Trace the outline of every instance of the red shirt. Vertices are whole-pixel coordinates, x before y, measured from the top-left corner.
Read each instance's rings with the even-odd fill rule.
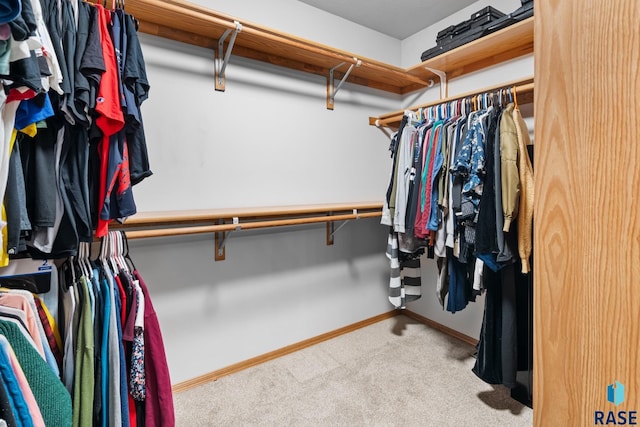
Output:
[[[113,43],[107,26],[111,21],[111,12],[107,10],[101,5],[97,3],[98,26],[106,72],[102,75],[96,101],[96,111],[99,115],[96,119],[96,124],[103,133],[103,138],[98,147],[98,152],[100,156],[100,182],[98,204],[98,212],[102,212],[106,195],[110,137],[122,129],[124,125],[124,117],[120,101],[118,71]],[[101,220],[99,214],[96,237],[104,237],[108,231],[108,220]]]

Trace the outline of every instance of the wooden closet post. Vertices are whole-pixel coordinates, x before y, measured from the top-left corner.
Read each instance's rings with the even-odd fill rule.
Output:
[[[620,425],[619,411],[630,411],[640,411],[640,195],[640,113],[640,2],[633,0],[599,1],[537,0],[535,7],[535,88],[534,347],[534,426],[577,426],[598,425],[597,411],[604,411],[603,425],[612,410]],[[625,386],[624,401],[617,405],[608,401],[608,386],[617,381]]]

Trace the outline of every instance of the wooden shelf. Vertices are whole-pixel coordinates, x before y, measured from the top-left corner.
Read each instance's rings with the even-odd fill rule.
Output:
[[[131,217],[123,224],[114,223],[109,228],[124,231],[128,239],[178,236],[211,233],[215,233],[215,260],[220,261],[225,259],[225,244],[228,234],[234,231],[320,223],[326,223],[326,245],[332,245],[334,241],[335,222],[380,217],[382,213],[382,202],[360,202],[354,203],[304,205],[229,209],[191,210],[140,213]]]
[[[450,79],[533,51],[533,18],[511,26],[410,68],[405,69],[321,44],[243,20],[182,0],[130,0],[126,5],[126,10],[137,18],[140,23],[140,31],[153,35],[216,50],[217,43],[227,29],[236,29],[234,21],[239,21],[242,25],[231,54],[322,76],[328,77],[330,69],[343,62],[345,66],[335,71],[335,78],[341,79],[349,65],[361,60],[361,66],[353,68],[347,82],[398,94],[404,94],[427,87],[440,80],[435,74],[425,69],[425,66],[447,72]]]
[[[349,82],[399,94],[429,86],[429,79],[407,74],[405,69],[311,41],[227,15],[185,1],[175,0],[164,1],[154,0],[132,0],[126,4],[126,10],[140,21],[140,31],[150,34],[212,49],[217,48],[218,41],[226,29],[235,29],[234,20],[242,23],[242,28],[236,39],[232,54],[323,76],[328,76],[329,70],[342,62],[353,65],[357,62],[354,58],[362,61],[360,67],[354,68],[348,80]],[[347,66],[345,67],[336,72],[336,77],[340,79]]]
[[[230,221],[234,218],[241,220],[252,220],[279,217],[297,217],[313,215],[319,215],[352,213],[354,209],[361,213],[373,211],[382,211],[382,202],[360,202],[357,203],[299,205],[264,207],[231,208],[225,209],[211,209],[189,210],[154,212],[145,212],[139,213],[129,218],[122,225],[114,224],[113,227],[129,229],[170,224],[175,226],[179,225],[198,224],[222,220]]]
[[[194,234],[215,233],[216,261],[225,260],[225,245],[226,237],[231,231],[248,230],[262,228],[283,227],[308,224],[326,223],[326,244],[332,246],[336,221],[349,221],[353,219],[374,218],[382,216],[382,202],[361,202],[359,203],[349,203],[285,206],[276,206],[253,208],[221,209],[203,209],[183,211],[148,212],[140,213],[128,218],[124,224],[113,223],[111,229],[124,231],[128,239],[139,239],[157,237],[184,236]]]
[[[533,53],[533,28],[534,16],[527,19],[435,57],[407,69],[409,75],[425,79],[433,78],[433,73],[425,68],[438,70],[446,73],[448,79],[454,78],[525,55]]]

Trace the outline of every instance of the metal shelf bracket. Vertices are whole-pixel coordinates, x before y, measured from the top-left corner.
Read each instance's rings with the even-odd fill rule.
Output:
[[[233,224],[237,226],[234,230],[226,232],[215,232],[215,261],[221,261],[226,259],[226,253],[225,246],[228,238],[233,231],[237,231],[241,230],[241,227],[238,216],[233,218]],[[224,220],[218,220],[218,224],[224,224]]]
[[[326,227],[326,232],[327,240],[326,245],[334,245],[334,235],[348,223],[352,220],[349,219],[344,221],[337,227],[335,227],[335,222],[331,221],[327,222]],[[353,209],[353,214],[357,217],[354,219],[359,220],[360,218],[357,209]],[[332,215],[332,213],[329,214]]]
[[[375,126],[380,130],[391,140],[393,136],[393,134],[386,128],[381,125],[379,119],[376,119]]]
[[[239,21],[234,21],[235,29],[227,29],[218,41],[218,49],[215,53],[215,91],[225,91],[226,81],[225,71],[236,39],[238,33],[242,31],[242,25]],[[224,42],[231,33],[231,37],[228,44],[226,52],[224,50]]]
[[[443,99],[448,97],[448,84],[446,72],[445,72],[427,67],[424,68],[435,74],[439,77],[440,81],[440,98]]]
[[[355,63],[351,64],[349,68],[342,78],[339,82],[337,86],[335,86],[335,82],[334,75],[335,70],[341,67],[347,63],[343,62],[339,64],[329,70],[329,75],[327,81],[327,95],[326,108],[330,110],[334,110],[334,104],[335,96],[349,76],[353,69],[361,66],[362,61],[354,57]]]

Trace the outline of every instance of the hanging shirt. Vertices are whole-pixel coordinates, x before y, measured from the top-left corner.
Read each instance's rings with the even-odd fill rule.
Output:
[[[435,145],[435,153],[431,172],[431,182],[429,183],[430,191],[426,196],[430,199],[428,204],[429,210],[425,210],[428,216],[425,228],[430,231],[437,231],[440,219],[439,214],[438,197],[439,187],[437,183],[444,160],[443,152],[442,151],[443,141],[446,141],[446,124],[443,123],[436,135],[434,143]]]
[[[64,386],[48,367],[44,361],[19,332],[16,325],[0,320],[0,334],[4,335],[10,343],[22,368],[39,407],[46,426],[70,427],[72,423],[72,417],[71,398]]]
[[[4,93],[0,96],[0,113],[1,117],[0,130],[0,198],[1,204],[0,233],[0,267],[6,266],[9,262],[7,245],[8,233],[6,227],[7,222],[4,204],[4,197],[7,184],[11,149],[15,140],[16,134],[14,128],[15,117],[19,102],[7,102]]]
[[[91,321],[91,306],[88,286],[87,277],[83,275],[78,282],[78,289],[83,295],[79,326],[77,333],[77,345],[75,355],[75,369],[73,403],[73,427],[79,427],[88,426],[92,425],[93,420],[94,376],[94,348],[93,325]]]
[[[41,336],[38,327],[38,317],[29,304],[26,298],[22,295],[9,292],[2,292],[0,295],[0,304],[3,305],[21,310],[26,314],[27,326],[30,335],[33,339],[36,345],[37,350],[44,360],[45,354]]]
[[[0,374],[0,419],[4,420],[8,427],[13,426],[17,426],[18,424],[14,415],[18,411],[16,411],[12,396],[9,394],[8,389],[6,382]]]
[[[2,348],[0,351],[4,352],[14,373],[28,409],[32,424],[35,427],[39,426],[46,427],[39,408],[35,398],[23,371],[9,342],[5,337],[0,335],[0,345]]]
[[[117,173],[118,168],[113,166],[113,162],[117,165],[117,159],[113,159],[112,168],[109,167],[110,155],[116,151],[112,145],[118,143],[118,138],[111,138],[120,131],[124,125],[124,118],[121,107],[118,77],[118,70],[115,51],[108,29],[108,25],[111,21],[111,14],[98,3],[98,21],[104,62],[106,70],[101,79],[96,104],[96,113],[98,113],[96,124],[102,132],[103,136],[98,149],[100,157],[100,178],[98,202],[98,211],[99,215],[96,232],[97,237],[106,236],[110,215],[105,215],[103,211],[108,187],[112,188],[116,178],[113,174]]]
[[[53,319],[40,299],[36,297],[35,301],[40,319],[46,335],[48,342],[57,364],[60,370],[62,367],[62,351],[61,340],[55,322],[52,324]]]
[[[62,285],[61,289],[62,293],[62,300],[64,312],[64,345],[63,368],[63,381],[69,393],[73,393],[74,371],[74,348],[73,344],[74,340],[74,332],[73,320],[76,308],[76,300],[72,284],[71,286]]]
[[[136,290],[137,308],[135,319],[135,334],[131,354],[130,382],[129,384],[130,392],[133,398],[138,401],[144,401],[146,397],[146,388],[144,355],[145,351],[144,344],[144,296],[138,281],[134,279],[133,284]]]
[[[43,348],[45,359],[52,370],[58,377],[60,374],[57,361],[54,355],[42,322],[40,320],[40,313],[39,315],[35,299],[32,293],[26,290],[18,289],[12,289],[7,291],[12,295],[18,295],[24,298],[34,315],[36,328]]]
[[[110,382],[110,378],[109,373],[112,366],[111,363],[110,354],[108,350],[110,342],[110,329],[112,324],[111,320],[112,316],[112,298],[108,282],[106,278],[102,278],[100,282],[102,295],[104,302],[104,319],[102,332],[101,349],[101,419],[100,426],[105,427],[109,424],[110,411],[109,394],[108,389]]]
[[[434,170],[438,163],[436,159],[440,150],[439,145],[441,140],[441,136],[443,123],[442,121],[435,122],[431,131],[428,135],[429,141],[426,146],[427,152],[421,178],[421,192],[420,197],[419,212],[416,216],[415,232],[417,237],[425,238],[429,235],[427,227],[431,211],[432,198],[434,178]]]
[[[112,273],[104,261],[102,265],[104,277],[107,283],[110,302],[108,334],[107,351],[107,378],[107,406],[106,406],[108,425],[112,425],[121,426],[123,422],[121,408],[122,404],[120,386],[121,388],[120,375],[121,370],[119,349],[121,341],[118,327],[119,323],[119,312],[116,305],[117,297],[117,292]]]
[[[153,306],[147,286],[138,271],[134,271],[134,276],[138,280],[145,299],[145,325],[144,330],[145,352],[146,397],[145,404],[145,425],[151,427],[173,427],[175,423],[175,417],[170,377],[161,332],[156,313]]]
[[[511,223],[516,217],[518,213],[520,185],[518,167],[518,142],[516,125],[514,121],[513,114],[514,104],[510,103],[505,109],[500,122],[500,150],[501,154],[502,192],[502,200],[504,220],[503,232],[510,232]]]
[[[148,97],[150,86],[146,73],[146,69],[143,55],[133,17],[125,14],[124,20],[127,42],[124,60],[123,80],[127,111],[127,133],[126,137],[128,148],[131,184],[135,185],[153,174],[150,168],[145,134],[140,106]]]
[[[453,168],[453,173],[460,175],[464,177],[464,182],[462,190],[462,194],[472,201],[475,207],[477,208],[482,189],[485,160],[484,144],[485,130],[480,116],[476,116],[472,122],[465,137]]]
[[[516,126],[518,141],[518,165],[520,188],[521,193],[519,198],[518,219],[518,248],[520,257],[522,264],[521,272],[526,275],[530,270],[530,258],[532,250],[533,207],[534,197],[534,180],[533,167],[528,152],[528,147],[530,144],[529,132],[518,108],[514,108],[513,116]]]
[[[23,392],[18,381],[15,370],[13,370],[9,356],[3,347],[0,351],[0,374],[2,377],[3,382],[6,386],[16,421],[19,421],[21,425],[33,426],[33,420]],[[1,336],[0,336],[0,342],[1,342],[7,339]]]
[[[405,233],[405,227],[406,212],[408,201],[413,155],[413,147],[418,134],[416,128],[412,125],[407,125],[402,135],[399,145],[397,157],[397,161],[396,190],[395,194],[396,198],[393,225],[396,232]]]

